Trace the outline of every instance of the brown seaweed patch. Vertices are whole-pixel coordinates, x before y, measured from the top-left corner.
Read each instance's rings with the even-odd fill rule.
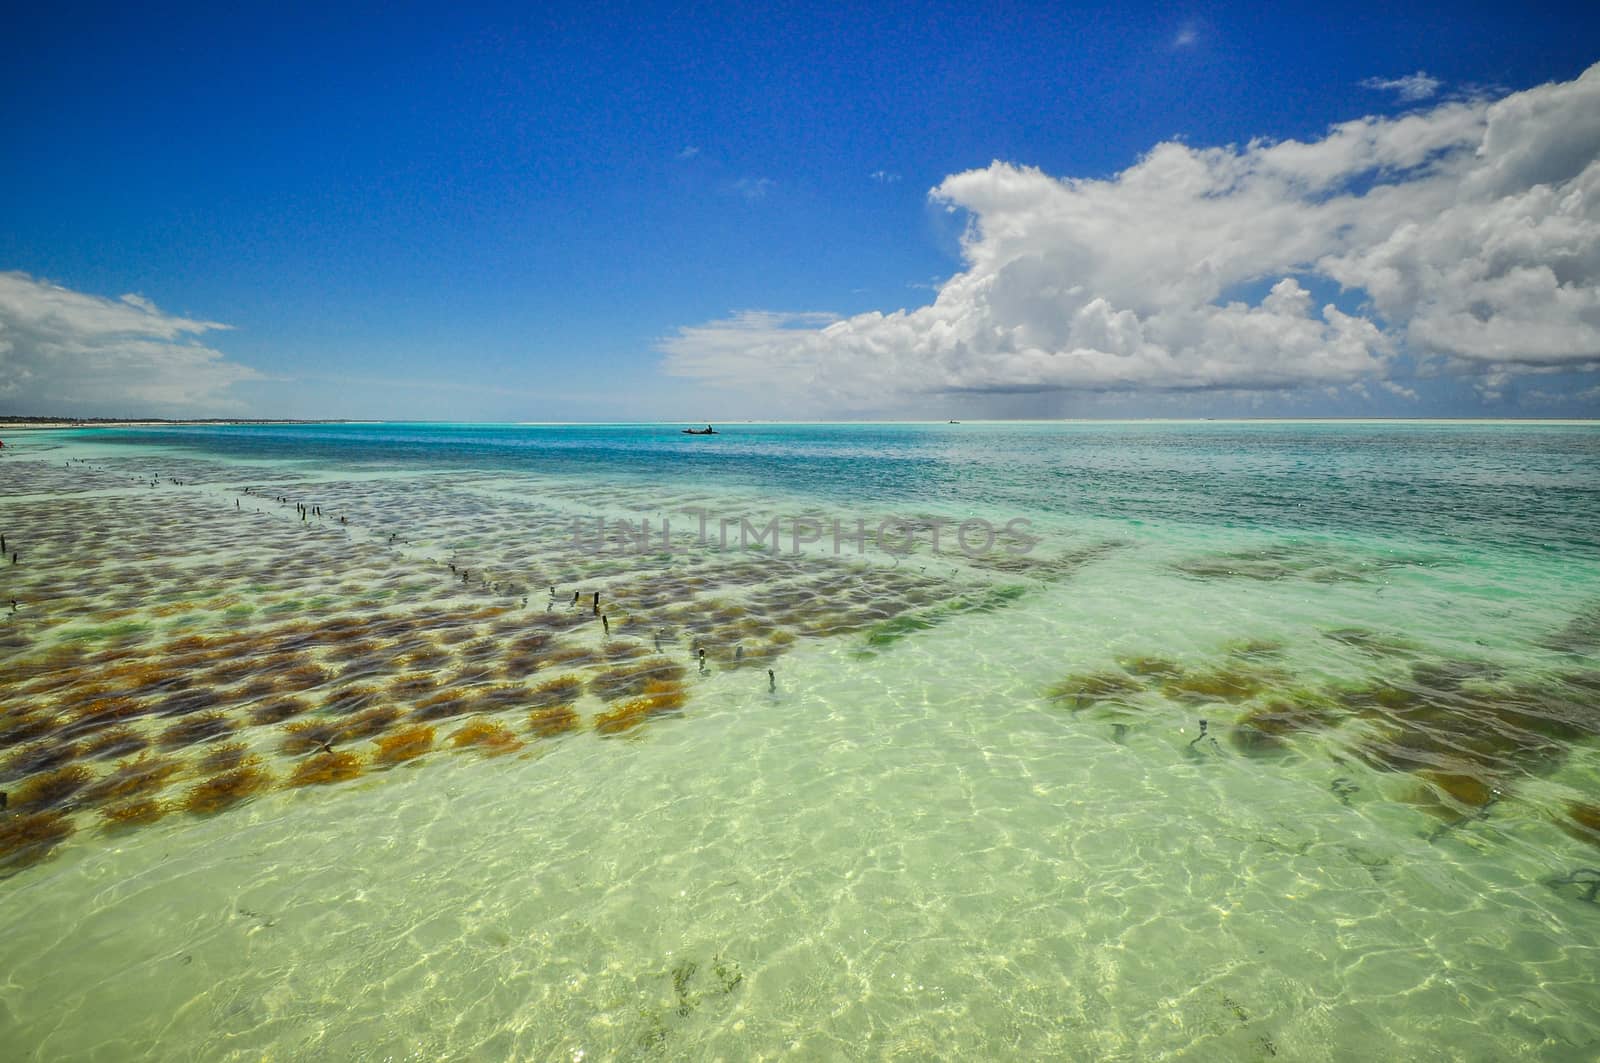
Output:
[[[137,799],[104,808],[99,812],[107,829],[122,830],[148,825],[157,821],[164,817],[170,809],[168,803],[151,799]]]
[[[387,674],[390,670],[389,665],[385,661],[368,658],[359,658],[349,662],[339,671],[338,678],[342,683]]]
[[[643,699],[634,699],[595,717],[594,727],[597,732],[608,735],[626,732],[644,723],[650,717],[650,709]]]
[[[660,657],[654,657],[632,664],[624,665],[602,671],[589,680],[589,691],[603,700],[611,701],[626,697],[635,697],[645,693],[648,685],[657,680],[675,682],[682,679],[686,673],[683,666]]]
[[[443,666],[449,662],[451,656],[445,650],[429,642],[429,643],[408,649],[390,659],[391,666],[397,669],[419,668],[424,669],[435,669]]]
[[[215,774],[230,771],[239,767],[250,757],[249,748],[246,744],[234,742],[212,747],[198,762],[197,769],[204,774]]]
[[[389,694],[399,700],[410,700],[430,694],[438,689],[438,681],[428,674],[413,674],[394,681],[388,687]]]
[[[224,703],[220,693],[214,689],[205,687],[184,690],[170,695],[157,703],[156,712],[162,716],[181,716],[205,712],[219,707]]]
[[[121,694],[143,696],[174,693],[188,688],[192,681],[186,673],[172,669],[166,662],[130,662],[106,670],[99,676],[103,682]]]
[[[303,760],[285,783],[287,787],[298,787],[312,785],[324,785],[346,781],[359,777],[363,771],[362,759],[354,753],[338,751],[330,753],[325,752]]]
[[[87,733],[125,721],[132,720],[145,715],[149,710],[145,703],[129,697],[111,697],[92,700],[81,707],[68,726],[73,733]]]
[[[117,727],[102,732],[85,741],[82,748],[84,756],[90,759],[106,759],[128,756],[148,748],[150,740],[143,733],[127,727]]]
[[[243,766],[211,777],[191,787],[185,794],[181,804],[184,810],[194,815],[214,815],[234,806],[266,788],[272,779],[266,772],[255,766]]]
[[[547,656],[546,661],[551,664],[577,666],[596,663],[602,659],[599,652],[592,647],[576,646],[569,646],[556,650]]]
[[[538,653],[548,648],[553,640],[553,636],[549,632],[536,630],[523,633],[511,640],[507,647],[509,651],[516,653],[533,654]]]
[[[367,709],[346,719],[340,736],[346,739],[356,739],[372,737],[383,732],[399,719],[401,714],[399,709],[385,705]]]
[[[1458,806],[1475,809],[1486,807],[1500,797],[1501,791],[1493,777],[1475,771],[1455,770],[1451,771],[1435,770],[1426,770],[1419,773],[1420,777],[1428,782],[1436,793],[1447,797]],[[1416,802],[1431,810],[1437,807],[1434,802],[1424,798]],[[1440,809],[1441,814],[1448,813],[1449,809]]]
[[[673,679],[663,679],[657,678],[646,683],[638,700],[647,702],[651,712],[663,712],[674,711],[683,707],[687,700],[687,689],[679,682]]]
[[[533,710],[528,717],[529,730],[538,737],[550,737],[577,729],[581,722],[580,716],[570,704],[558,703]]]
[[[70,743],[45,741],[21,748],[9,757],[0,771],[0,780],[8,781],[58,768],[75,759],[79,752],[78,747]]]
[[[182,764],[170,758],[155,756],[142,756],[136,760],[120,762],[112,771],[94,782],[85,793],[86,799],[94,803],[117,801],[152,794],[163,788],[169,780],[183,772]]]
[[[45,858],[75,831],[70,817],[58,812],[0,815],[0,870],[13,871],[34,865]]]
[[[309,703],[303,700],[294,698],[278,698],[251,708],[249,715],[251,723],[257,725],[268,725],[278,723],[309,711],[311,707]]]
[[[521,679],[535,672],[544,664],[544,660],[536,654],[512,652],[501,661],[500,673],[507,678]]]
[[[375,743],[374,761],[379,764],[392,765],[413,759],[431,751],[435,740],[434,728],[424,725],[412,725],[378,738]]]
[[[257,666],[248,654],[229,657],[212,665],[206,677],[209,682],[221,685],[235,683],[252,675],[257,671]]]
[[[583,686],[582,681],[574,676],[564,676],[544,682],[526,692],[526,703],[533,708],[544,708],[575,703],[581,694]]]
[[[28,710],[8,710],[4,716],[0,716],[0,748],[7,748],[35,740],[50,734],[56,728],[56,721],[45,713]]]
[[[207,636],[195,634],[171,640],[161,649],[164,656],[174,656],[195,653],[204,653],[215,650],[223,645],[223,640]]]
[[[460,690],[446,689],[420,702],[410,715],[417,720],[428,721],[445,719],[464,714],[472,710],[472,704]]]
[[[330,679],[330,672],[314,664],[303,664],[285,670],[277,676],[280,689],[292,692],[302,692],[311,690],[323,685]]]
[[[381,644],[365,639],[360,639],[333,646],[327,652],[328,659],[345,662],[368,658],[375,658],[382,650]]]
[[[639,697],[634,698],[611,710],[596,717],[594,723],[595,730],[602,734],[616,734],[632,729],[651,717],[674,712],[682,708],[687,699],[687,690],[676,680],[655,679],[645,684]]]
[[[1574,801],[1566,805],[1563,818],[1557,820],[1558,826],[1572,837],[1590,844],[1600,846],[1600,805]]]
[[[280,747],[285,754],[298,755],[322,749],[343,737],[345,721],[320,718],[289,723],[282,729],[283,737]]]
[[[161,748],[168,750],[176,749],[214,740],[232,733],[238,725],[224,712],[209,712],[188,717],[169,727],[160,735],[159,742]]]
[[[479,663],[495,659],[501,652],[500,644],[491,639],[480,639],[469,643],[459,649],[459,654],[462,660]]]
[[[1469,767],[1461,770],[1429,769],[1417,773],[1423,784],[1415,787],[1403,796],[1403,800],[1428,815],[1444,821],[1450,825],[1430,835],[1430,841],[1452,827],[1461,825],[1470,817],[1479,816],[1504,796],[1504,792],[1493,777]]]
[[[1044,695],[1053,705],[1078,710],[1088,708],[1102,701],[1122,699],[1141,690],[1140,683],[1126,674],[1109,671],[1070,675],[1048,688]]]
[[[93,777],[92,773],[81,765],[71,764],[47,773],[33,776],[23,783],[10,797],[9,804],[20,812],[50,811],[66,807],[89,783]]]
[[[468,722],[451,735],[451,744],[459,749],[469,746],[479,748],[489,755],[500,755],[516,751],[522,747],[521,741],[505,726],[491,720],[475,719]]]
[[[355,685],[336,690],[327,697],[324,706],[328,711],[344,714],[353,713],[365,708],[382,695],[378,688],[368,685]]]

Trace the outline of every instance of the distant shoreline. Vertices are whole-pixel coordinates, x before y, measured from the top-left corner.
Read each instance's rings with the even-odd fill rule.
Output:
[[[78,419],[25,417],[8,419],[0,418],[0,431],[55,430],[77,428],[108,428],[255,425],[340,424],[361,422],[339,419],[256,419],[234,418],[198,419],[112,419],[90,418]]]
[[[1583,426],[1600,425],[1600,419],[1580,418],[1487,417],[1483,418],[1380,418],[1366,417],[1286,418],[1264,417],[1260,418],[1102,418],[924,420],[862,420],[858,421],[737,419],[714,422],[724,426],[782,426],[969,425],[1101,424],[1105,425],[1210,424],[1221,425],[1264,424],[1548,425]],[[0,432],[18,433],[35,430],[149,428],[197,426],[348,425],[401,424],[430,425],[483,425],[505,427],[584,427],[677,426],[685,421],[505,421],[475,422],[390,420],[359,418],[202,418],[170,419],[13,417],[0,419]]]

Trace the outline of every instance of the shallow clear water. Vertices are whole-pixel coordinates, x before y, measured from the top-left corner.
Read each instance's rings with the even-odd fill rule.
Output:
[[[0,470],[0,527],[20,561],[0,567],[0,599],[17,598],[0,646],[0,785],[12,798],[0,829],[0,1040],[16,1058],[633,1058],[1574,1059],[1600,1054],[1600,902],[1600,429],[1585,424],[1169,424],[733,426],[706,440],[651,426],[292,426],[35,433],[9,441]],[[598,522],[648,516],[655,532],[646,553],[592,538]],[[952,545],[960,520],[1019,528],[973,556]],[[913,521],[909,554],[872,541],[887,515]],[[739,538],[780,518],[778,556]],[[796,515],[816,521],[821,540],[791,553]],[[832,520],[867,537],[835,548]]]

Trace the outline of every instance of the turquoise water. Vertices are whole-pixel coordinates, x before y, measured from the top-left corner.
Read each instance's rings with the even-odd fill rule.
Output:
[[[8,440],[0,470],[0,527],[20,561],[0,567],[0,599],[18,599],[0,645],[0,785],[11,797],[0,827],[0,1042],[24,1059],[484,1058],[1575,1059],[1600,1055],[1600,902],[1600,430],[1590,424],[1216,423],[725,426],[711,439],[657,426],[325,425],[38,432]],[[650,542],[594,531],[646,518]]]

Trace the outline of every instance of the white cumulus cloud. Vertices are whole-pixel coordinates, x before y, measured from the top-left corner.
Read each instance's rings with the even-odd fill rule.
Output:
[[[262,378],[254,369],[227,361],[220,352],[200,343],[194,337],[230,326],[164,313],[144,297],[132,293],[115,300],[77,292],[19,272],[0,272],[0,404],[14,413],[165,413],[233,407],[225,391],[235,382]]]
[[[1068,390],[1092,392],[1222,390],[1258,392],[1337,387],[1389,378],[1401,362],[1409,375],[1456,373],[1482,378],[1486,397],[1517,373],[1594,368],[1600,361],[1600,68],[1599,64],[1572,82],[1545,85],[1500,98],[1449,102],[1398,117],[1366,117],[1338,124],[1319,139],[1208,147],[1163,142],[1112,179],[1060,178],[1004,161],[948,177],[929,193],[935,204],[967,214],[963,269],[941,285],[931,305],[831,320],[752,312],[682,330],[662,343],[667,370],[759,397],[788,396],[791,410],[881,409],[931,394]]]
[[[733,182],[732,187],[733,191],[747,200],[754,202],[765,198],[771,189],[775,187],[776,181],[767,177],[742,177]]]
[[[1420,70],[1413,74],[1391,79],[1375,78],[1367,78],[1361,82],[1362,87],[1375,90],[1396,92],[1400,100],[1407,102],[1413,102],[1429,99],[1437,93],[1442,84],[1440,80]]]

